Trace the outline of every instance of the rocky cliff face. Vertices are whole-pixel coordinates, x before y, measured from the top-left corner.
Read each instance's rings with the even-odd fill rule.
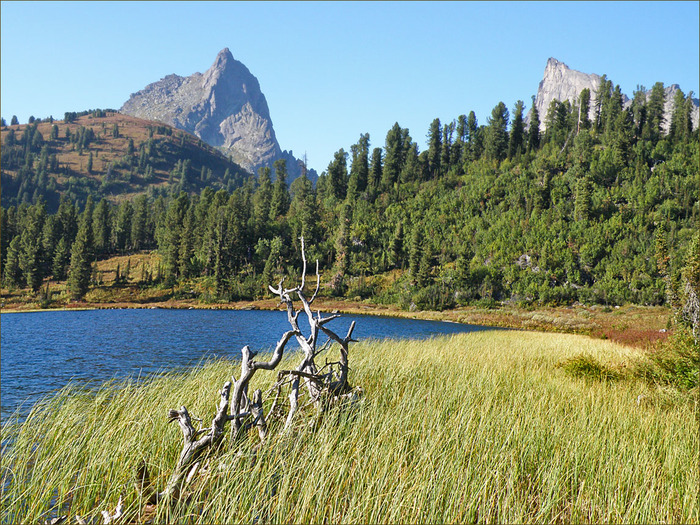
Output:
[[[578,103],[579,95],[583,89],[588,88],[591,93],[591,109],[588,117],[593,118],[593,104],[601,77],[595,74],[587,74],[571,69],[565,64],[553,58],[549,58],[544,73],[543,78],[539,85],[534,104],[539,113],[540,121],[540,127],[542,131],[546,128],[545,117],[550,104],[555,99],[562,101],[568,100],[573,103]],[[676,83],[665,88],[665,119],[662,127],[666,133],[669,130],[675,92],[680,88]],[[692,115],[694,129],[699,125],[700,115],[698,100],[693,98],[695,108]],[[632,102],[627,95],[623,94],[623,104],[626,109]],[[529,123],[529,112],[525,122]],[[650,96],[650,89],[647,93],[647,100]]]
[[[291,152],[282,151],[276,139],[267,103],[258,81],[245,65],[234,59],[229,49],[225,47],[218,55],[212,66],[204,73],[195,73],[187,77],[169,75],[133,94],[120,110],[124,114],[162,122],[194,134],[207,143],[219,149],[251,173],[257,173],[258,168],[272,165],[278,158],[287,160],[288,182],[300,175],[301,171],[298,160],[294,158]],[[307,175],[313,180],[317,174],[311,169]]]

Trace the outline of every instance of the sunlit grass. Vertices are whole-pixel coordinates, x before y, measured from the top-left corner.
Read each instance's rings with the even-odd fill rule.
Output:
[[[184,490],[192,493],[188,504],[157,506],[156,522],[329,522],[334,523],[541,522],[697,523],[700,519],[698,491],[700,484],[697,395],[668,387],[654,386],[627,373],[612,381],[572,376],[563,364],[582,355],[611,370],[625,371],[637,357],[634,351],[610,342],[570,335],[492,331],[421,341],[366,342],[351,347],[351,383],[364,387],[365,399],[349,411],[332,411],[315,431],[302,422],[312,414],[303,414],[291,438],[278,438],[279,426],[272,426],[270,439],[255,457],[251,452],[257,433],[210,458],[208,476],[200,476]],[[134,519],[143,506],[133,486],[135,467],[144,459],[158,488],[162,489],[180,452],[182,436],[177,426],[166,424],[166,410],[183,406],[210,425],[221,385],[239,370],[235,363],[221,361],[207,364],[190,373],[168,373],[139,385],[127,382],[106,384],[96,394],[69,388],[38,406],[21,426],[7,423],[2,437],[13,445],[3,450],[2,467],[7,487],[2,494],[2,522],[35,522],[54,514],[97,516],[100,510],[112,510],[122,495],[127,519]],[[258,372],[251,387],[267,389],[275,374]]]

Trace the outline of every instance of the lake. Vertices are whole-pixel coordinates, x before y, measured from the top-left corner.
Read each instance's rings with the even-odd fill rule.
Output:
[[[56,311],[0,314],[0,418],[5,419],[19,408],[21,414],[27,414],[34,403],[44,396],[61,388],[71,381],[87,385],[101,382],[114,378],[137,377],[177,367],[190,367],[208,358],[219,357],[240,358],[240,349],[247,344],[254,350],[272,349],[283,333],[290,329],[285,311],[179,310],[151,309]],[[343,315],[328,326],[342,336],[346,334],[351,322],[356,321],[353,338],[358,340],[392,338],[415,339],[489,329],[482,326],[373,316]],[[299,318],[301,330],[305,332],[306,319],[302,314]],[[286,347],[293,351],[299,348],[293,339]]]

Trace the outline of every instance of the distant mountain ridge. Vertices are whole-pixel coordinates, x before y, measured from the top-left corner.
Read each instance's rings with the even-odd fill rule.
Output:
[[[591,101],[593,101],[600,82],[601,76],[594,74],[587,74],[570,68],[564,63],[554,58],[549,58],[546,65],[542,80],[539,84],[534,105],[539,113],[541,131],[546,129],[545,116],[552,100],[556,99],[562,102],[567,100],[577,103],[580,94],[583,89],[588,88],[591,93]],[[665,87],[664,121],[662,125],[663,131],[667,133],[670,127],[675,92],[680,88],[676,83]],[[693,127],[697,128],[700,121],[700,100],[693,98],[694,109],[692,115]],[[626,109],[633,101],[623,93],[623,104]],[[592,103],[589,116],[593,116],[594,106]],[[648,101],[651,92],[649,89],[646,93]],[[526,120],[529,124],[530,112]]]
[[[283,159],[287,162],[288,182],[299,176],[302,170],[299,160],[294,157],[291,151],[282,151],[276,138],[268,106],[257,79],[243,63],[234,59],[229,49],[225,48],[219,52],[212,66],[204,73],[195,73],[187,77],[171,74],[131,95],[119,111],[124,114],[161,122],[189,132],[228,155],[237,163],[253,174],[261,167],[271,167],[276,160]],[[313,181],[318,177],[313,169],[306,174]]]

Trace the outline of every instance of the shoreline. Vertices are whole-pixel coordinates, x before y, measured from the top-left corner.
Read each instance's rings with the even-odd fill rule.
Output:
[[[521,329],[541,332],[572,333],[603,339],[610,339],[625,345],[641,348],[649,348],[668,337],[667,322],[671,312],[669,308],[630,305],[618,306],[613,308],[597,305],[590,306],[580,305],[562,307],[542,307],[527,309],[505,305],[494,308],[468,306],[442,311],[419,310],[413,311],[402,310],[395,306],[344,300],[318,298],[313,309],[331,313],[363,315],[449,322],[499,328]],[[186,299],[170,300],[164,301],[140,302],[79,303],[53,308],[30,308],[4,307],[0,309],[0,314],[29,313],[59,311],[78,311],[112,309],[149,309],[188,310],[192,309],[242,311],[260,310],[273,311],[284,311],[285,307],[272,299],[205,304]]]

